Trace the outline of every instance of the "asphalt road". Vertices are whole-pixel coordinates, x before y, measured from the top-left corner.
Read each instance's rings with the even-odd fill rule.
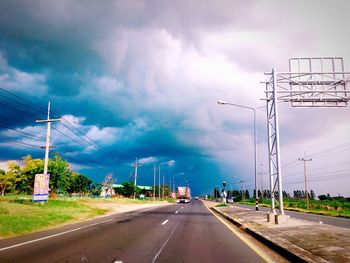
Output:
[[[165,262],[169,263],[174,262],[265,262],[257,253],[242,241],[205,208],[201,201],[194,201],[189,204],[176,204],[163,207],[136,211],[115,215],[34,234],[10,239],[0,240],[0,262],[119,262]]]
[[[286,215],[289,215],[294,218],[299,219],[316,222],[319,223],[321,220],[323,224],[327,224],[340,227],[349,228],[350,228],[350,219],[338,217],[334,217],[328,216],[318,215],[292,211],[284,210]],[[253,210],[255,210],[255,206],[244,205],[240,204],[235,204],[235,205]],[[259,210],[268,212],[269,210],[270,212],[270,208],[260,207],[259,206]],[[278,212],[278,209],[276,209],[276,212]]]

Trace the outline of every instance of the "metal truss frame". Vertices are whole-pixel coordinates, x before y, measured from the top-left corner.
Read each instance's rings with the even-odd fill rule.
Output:
[[[269,172],[270,182],[271,204],[271,213],[275,213],[276,202],[279,207],[279,213],[284,215],[283,202],[282,175],[281,166],[279,132],[278,101],[290,102],[292,107],[347,107],[350,100],[350,72],[344,72],[343,59],[338,57],[326,57],[324,58],[291,58],[289,61],[290,72],[278,72],[274,69],[270,72],[264,73],[267,77],[265,95],[267,115],[268,147]],[[318,71],[313,71],[316,67]]]

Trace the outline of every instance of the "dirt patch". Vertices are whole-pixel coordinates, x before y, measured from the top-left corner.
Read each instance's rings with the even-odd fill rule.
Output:
[[[102,203],[88,204],[95,207],[108,210],[108,212],[104,215],[109,215],[114,214],[127,212],[139,209],[146,208],[156,207],[169,205],[172,203],[163,202],[161,203],[145,203],[141,204],[125,203]]]

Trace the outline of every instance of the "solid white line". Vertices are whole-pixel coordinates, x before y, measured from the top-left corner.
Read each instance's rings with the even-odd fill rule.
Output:
[[[165,220],[161,225],[165,225],[169,220]]]
[[[0,251],[2,251],[25,245],[28,244],[33,243],[47,239],[55,237],[62,235],[80,230],[93,226],[103,223],[108,222],[113,220],[115,219],[110,219],[91,224],[81,227],[59,233],[44,237],[33,240],[28,241],[13,245],[8,247],[0,248]],[[148,211],[154,209],[159,208],[157,205],[156,207],[152,207],[148,209],[142,210],[134,213],[132,214],[137,214]]]
[[[265,252],[264,252],[256,246],[255,247],[254,243],[245,237],[235,229],[237,228],[232,224],[227,222],[226,219],[221,218],[221,217],[212,211],[205,205],[206,208],[220,221],[232,232],[241,240],[246,244],[257,254],[268,263],[273,263],[273,262]]]
[[[175,214],[176,214],[180,211],[176,211]]]
[[[115,219],[110,219],[91,224],[81,227],[55,234],[40,238],[24,242],[14,245],[8,247],[0,248],[0,251],[2,251],[17,247],[32,243],[55,237],[62,235],[80,230],[93,226],[107,222],[114,220]]]

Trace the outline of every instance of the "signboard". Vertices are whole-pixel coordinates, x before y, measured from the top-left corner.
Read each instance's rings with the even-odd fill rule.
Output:
[[[50,175],[48,174],[36,174],[35,177],[34,186],[33,201],[36,202],[48,201],[49,187],[49,181]]]

